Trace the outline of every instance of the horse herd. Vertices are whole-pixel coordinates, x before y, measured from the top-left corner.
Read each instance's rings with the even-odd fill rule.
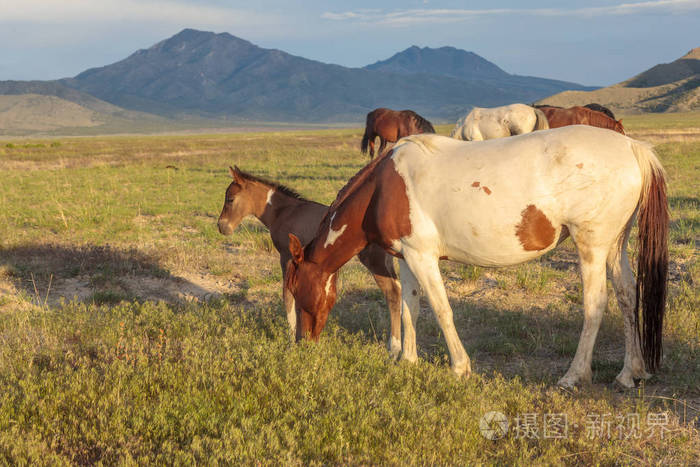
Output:
[[[475,108],[469,113],[458,120],[450,136],[465,141],[479,141],[523,134],[529,132],[578,124],[584,124],[613,130],[625,135],[621,120],[616,120],[614,114],[607,108],[596,103],[566,108],[548,105],[536,105],[514,104],[493,108]],[[400,138],[414,134],[427,133],[436,133],[430,122],[411,110],[396,111],[385,108],[379,108],[367,113],[365,131],[361,145],[361,151],[366,154],[368,147],[370,158],[374,157],[375,138],[379,137],[380,141],[379,154],[383,153],[388,143],[396,143]]]
[[[269,229],[283,272],[283,296],[289,326],[296,339],[318,339],[336,299],[337,271],[356,254],[369,270],[385,296],[392,320],[388,348],[393,357],[415,362],[417,358],[415,327],[421,290],[425,293],[447,342],[453,372],[468,376],[472,365],[454,326],[452,312],[438,266],[440,259],[492,268],[513,265],[540,257],[571,236],[577,248],[583,284],[584,325],[572,364],[558,383],[566,388],[591,381],[592,350],[607,302],[606,278],[610,277],[624,320],[625,358],[615,382],[629,389],[658,369],[662,354],[662,330],[666,296],[668,215],[664,170],[650,146],[625,136],[620,121],[590,108],[556,109],[516,104],[495,109],[475,109],[457,123],[451,138],[435,135],[431,124],[414,112],[379,109],[369,113],[361,148],[373,156],[375,135],[381,136],[379,154],[350,179],[329,207],[306,199],[287,187],[232,168],[218,227],[222,234],[231,234],[245,216],[254,215]],[[635,280],[625,248],[636,216],[638,221],[639,250]],[[564,124],[563,110],[588,125]],[[395,270],[393,258],[398,258],[399,271]],[[386,142],[397,142],[386,152]]]

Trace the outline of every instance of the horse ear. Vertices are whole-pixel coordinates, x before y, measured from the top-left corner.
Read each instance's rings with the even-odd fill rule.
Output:
[[[243,178],[242,173],[240,170],[237,166],[231,167],[229,165],[229,172],[231,176],[236,183],[241,184],[244,180],[244,176]]]
[[[621,124],[623,119],[622,118],[618,120],[618,124],[619,122]]]
[[[292,256],[292,260],[297,264],[303,263],[304,258],[304,251],[300,241],[293,233],[289,233],[289,249]]]

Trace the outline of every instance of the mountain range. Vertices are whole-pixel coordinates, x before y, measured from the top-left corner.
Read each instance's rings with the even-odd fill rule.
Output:
[[[475,106],[493,106],[516,102],[529,102],[566,90],[592,89],[573,83],[510,74],[476,54],[451,47],[433,48],[411,47],[386,60],[361,68],[350,68],[307,59],[278,50],[262,48],[227,33],[218,34],[190,29],[186,29],[169,38],[113,64],[87,70],[74,77],[55,81],[0,82],[0,95],[30,94],[56,97],[94,111],[96,120],[124,119],[147,114],[156,119],[210,119],[229,123],[270,121],[277,122],[361,122],[368,111],[381,106],[400,109],[409,107],[429,118],[440,120],[454,120]]]
[[[454,121],[475,106],[490,107],[512,103],[537,101],[566,106],[597,102],[624,112],[693,110],[700,107],[700,47],[671,63],[658,65],[622,83],[600,89],[549,79],[511,74],[477,54],[452,47],[433,48],[412,46],[387,59],[359,68],[350,68],[307,59],[274,49],[266,49],[229,34],[186,29],[169,38],[113,64],[87,70],[74,77],[52,81],[0,81],[0,133],[69,132],[159,131],[192,127],[259,125],[269,122],[295,124],[362,123],[367,112],[377,107],[409,108],[436,122]]]

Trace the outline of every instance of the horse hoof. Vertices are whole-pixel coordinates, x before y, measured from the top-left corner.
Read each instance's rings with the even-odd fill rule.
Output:
[[[620,393],[624,393],[635,389],[637,384],[633,381],[631,386],[624,383],[618,379],[617,378],[612,382],[611,389],[615,392]]]
[[[564,376],[557,382],[557,386],[562,389],[567,390],[577,390],[585,384],[586,382],[578,378],[573,378]],[[587,383],[590,384],[590,382]]]

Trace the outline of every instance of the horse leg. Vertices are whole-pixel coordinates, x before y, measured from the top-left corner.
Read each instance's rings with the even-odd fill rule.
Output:
[[[470,360],[461,342],[453,322],[453,313],[449,303],[443,281],[440,272],[437,258],[429,255],[404,250],[403,253],[406,263],[426,294],[445,338],[450,355],[452,371],[458,375],[469,377],[471,373]],[[405,272],[401,269],[401,277],[403,278]],[[414,293],[413,290],[405,292]]]
[[[602,317],[607,304],[606,275],[606,258],[609,248],[602,248],[598,246],[593,246],[585,239],[579,238],[572,233],[578,247],[583,285],[584,323],[576,353],[567,373],[559,380],[558,385],[565,387],[573,387],[580,382],[590,383],[592,379],[591,363],[593,350]]]
[[[378,153],[378,155],[382,155],[383,154],[387,144],[387,140],[381,136],[380,137],[380,145]]]
[[[286,281],[286,268],[289,258],[284,255],[280,255],[280,260],[282,271],[283,279],[282,283],[283,287],[282,295],[287,319],[290,327],[290,336],[293,343],[296,339],[296,331],[297,319],[295,307],[295,299],[291,292],[285,287]]]
[[[369,151],[370,159],[373,159],[375,152],[375,138],[371,138],[369,142]]]
[[[415,325],[419,311],[420,286],[416,278],[409,267],[404,260],[399,260],[399,266],[401,286],[401,318],[403,326],[403,339],[401,359],[406,360],[413,363],[417,362],[418,357],[417,355]]]
[[[396,274],[391,256],[385,253],[383,249],[374,244],[370,244],[358,254],[358,258],[368,269],[373,275],[375,281],[385,297],[390,313],[391,331],[387,345],[391,356],[395,359],[399,357],[401,350],[401,286]]]
[[[615,243],[608,254],[607,265],[608,273],[611,278],[617,299],[624,321],[625,343],[625,355],[623,368],[616,378],[617,382],[624,387],[631,388],[635,386],[634,379],[646,379],[651,376],[646,372],[640,345],[635,306],[636,298],[636,283],[629,262],[626,247],[632,223],[630,220],[625,230],[621,235],[619,241]]]

